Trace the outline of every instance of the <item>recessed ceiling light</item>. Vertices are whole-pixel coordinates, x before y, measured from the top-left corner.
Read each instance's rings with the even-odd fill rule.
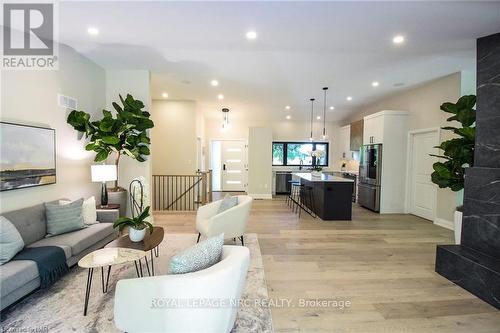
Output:
[[[289,116],[288,114],[286,117],[287,120],[290,120],[291,118],[290,114]]]
[[[334,110],[336,108],[334,106],[330,106],[329,108],[330,110]]]
[[[346,101],[352,101],[352,97],[350,96],[349,95],[346,99],[348,100]]]
[[[257,37],[257,33],[254,31],[248,31],[246,34],[246,38],[249,40],[255,40]]]
[[[220,100],[223,100],[224,99],[224,95],[222,94],[220,94],[216,97]]]
[[[214,79],[215,80],[211,80],[210,85],[215,87],[219,85],[219,82],[218,81]]]
[[[319,120],[321,119],[321,116],[317,116],[316,119]]]
[[[400,44],[404,42],[405,40],[404,36],[400,35],[397,35],[393,37],[393,43],[396,44]]]
[[[285,108],[286,110],[290,110],[292,108],[288,105],[286,105]]]
[[[372,83],[373,88],[374,87],[378,87],[379,86],[379,82],[375,81],[373,82]]]
[[[162,94],[163,99],[164,98],[168,98],[168,93],[164,92]]]
[[[88,34],[93,35],[94,35],[94,36],[99,34],[99,30],[95,27],[89,27],[87,30]]]

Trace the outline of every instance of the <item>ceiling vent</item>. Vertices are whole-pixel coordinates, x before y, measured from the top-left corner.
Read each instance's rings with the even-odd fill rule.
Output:
[[[60,94],[57,95],[58,102],[58,106],[69,109],[73,110],[77,110],[77,108],[78,104],[77,99],[67,96]]]

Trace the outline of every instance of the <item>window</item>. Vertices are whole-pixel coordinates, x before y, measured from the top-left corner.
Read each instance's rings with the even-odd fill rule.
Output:
[[[273,142],[272,153],[272,162],[273,166],[300,166],[302,161],[302,166],[310,166],[314,165],[323,166],[328,166],[329,143],[293,142]],[[311,151],[315,150],[322,151],[325,153],[319,158],[311,156]]]

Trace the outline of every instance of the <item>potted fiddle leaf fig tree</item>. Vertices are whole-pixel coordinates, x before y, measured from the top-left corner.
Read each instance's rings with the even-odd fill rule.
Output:
[[[147,131],[155,126],[150,117],[150,113],[144,110],[145,105],[142,101],[134,99],[133,95],[127,94],[125,99],[119,94],[120,104],[113,102],[112,105],[116,112],[115,114],[108,110],[104,110],[102,119],[92,120],[90,114],[83,111],[72,110],[67,119],[67,123],[84,136],[88,141],[84,149],[96,152],[94,162],[104,162],[110,155],[115,154],[115,164],[118,170],[119,163],[122,156],[126,156],[143,163],[150,154],[150,139]],[[110,192],[110,202],[120,203],[124,211],[126,204],[126,189],[119,187],[119,182],[117,177],[114,187]]]
[[[442,111],[453,114],[447,121],[456,121],[460,123],[460,127],[449,126],[441,128],[452,132],[457,136],[449,140],[444,141],[440,145],[435,147],[443,151],[442,155],[432,155],[444,160],[433,164],[434,171],[431,176],[432,182],[436,184],[441,188],[448,188],[457,193],[457,207],[454,218],[455,243],[460,244],[462,224],[462,216],[463,192],[466,168],[474,166],[475,128],[476,112],[474,108],[476,103],[476,95],[467,95],[459,98],[456,103],[443,103],[440,108]]]

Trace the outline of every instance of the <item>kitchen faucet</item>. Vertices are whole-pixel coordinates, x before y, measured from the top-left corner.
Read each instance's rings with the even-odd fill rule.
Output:
[[[303,159],[300,159],[299,165],[300,163],[299,167],[299,170],[302,170],[303,166]]]

